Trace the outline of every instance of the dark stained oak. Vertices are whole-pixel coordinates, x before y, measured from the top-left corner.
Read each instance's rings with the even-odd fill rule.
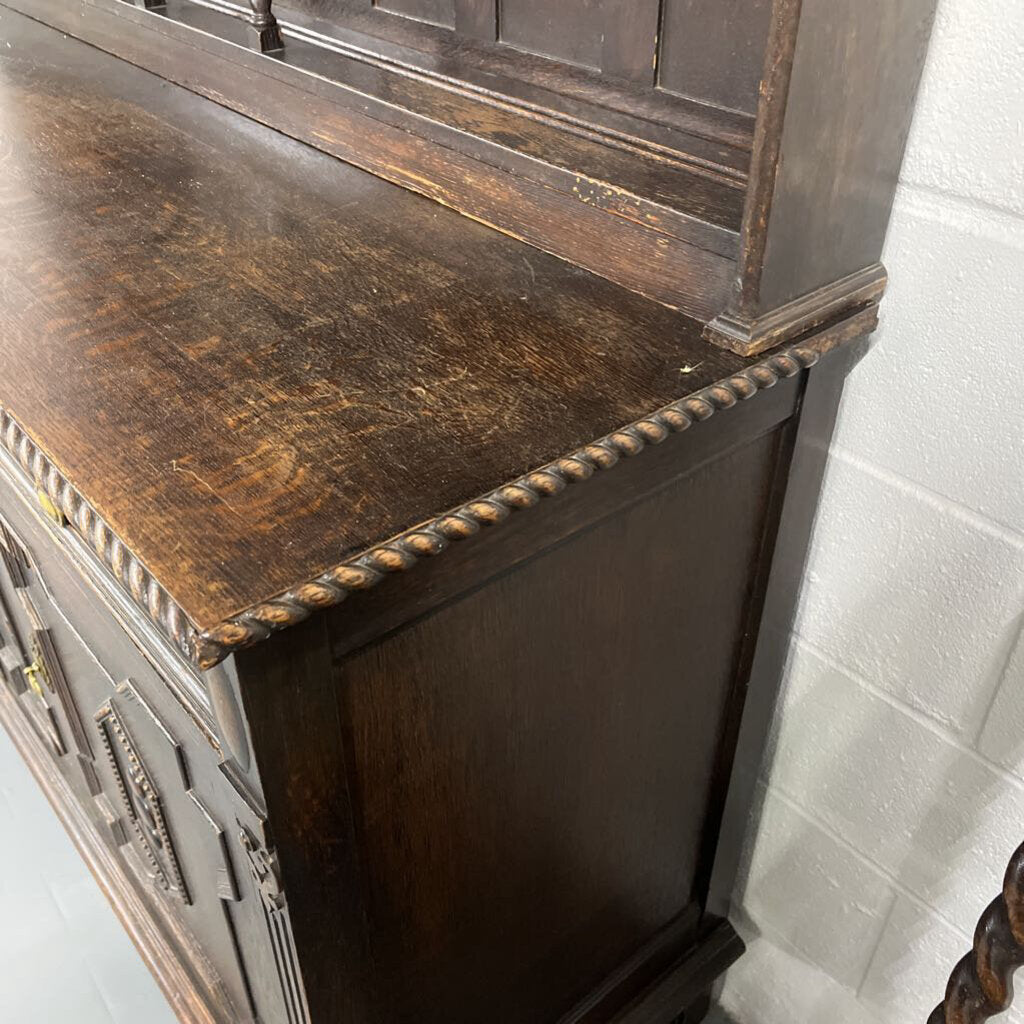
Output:
[[[522,50],[544,56],[554,57],[567,62],[596,70],[600,68],[604,27],[599,8],[590,0],[566,0],[558,4],[549,4],[541,0],[501,0],[499,7],[499,37],[502,41]]]
[[[877,270],[936,0],[830,4],[830,0],[684,0],[664,5],[658,32],[651,3],[628,7],[608,0],[552,6],[523,0],[502,9],[465,0],[456,11],[434,1],[399,3],[399,15],[355,0],[326,0],[282,14],[289,45],[272,60],[237,50],[252,41],[231,13],[185,0],[168,0],[159,17],[116,0],[81,0],[81,10],[57,0],[8,0],[9,4],[330,153],[707,323],[707,338],[744,355],[761,352],[879,297],[842,284]],[[498,39],[511,32],[512,43],[489,44],[492,20]],[[192,74],[199,53],[208,71]]]
[[[42,60],[20,57],[46,30],[10,12],[0,23],[11,49],[0,48],[4,185],[0,261],[5,299],[0,337],[0,402],[45,449],[199,626],[209,626],[336,563],[346,554],[415,524],[744,366],[743,360],[703,344],[698,324],[272,133],[70,39],[50,39]]]
[[[760,566],[765,576],[756,587],[737,678],[742,693],[728,727],[735,737],[736,754],[730,766],[723,765],[719,791],[710,800],[718,851],[708,883],[707,907],[712,914],[728,916],[764,754],[762,739],[771,727],[779,691],[779,680],[784,673],[817,507],[846,377],[865,354],[868,345],[861,339],[810,371],[801,396],[799,416],[792,418],[781,443],[784,452],[769,515],[778,519],[767,532]]]
[[[456,26],[456,0],[377,0],[375,6],[381,10],[400,15],[430,24],[451,28]]]
[[[761,310],[770,310],[873,264],[880,258],[936,5],[934,0],[804,0],[800,15],[781,146],[781,156],[767,236],[760,296]],[[847,84],[860,69],[865,73],[855,96]],[[896,41],[899,45],[899,59],[880,59]]]
[[[687,155],[700,139],[714,140],[749,154],[752,129],[750,113],[740,114],[682,96],[670,96],[650,88],[655,82],[656,57],[664,61],[657,0],[636,0],[628,5],[610,0],[562,4],[570,16],[551,11],[552,4],[517,0],[499,11],[495,0],[456,0],[456,32],[403,19],[382,17],[371,5],[347,0],[291,0],[274,6],[288,23],[303,27],[315,24],[318,30],[338,40],[359,41],[384,56],[398,56],[421,72],[440,74],[457,69],[458,80],[476,86],[486,85],[508,100],[580,117],[580,122],[600,124],[611,130],[622,130],[628,123],[630,135]],[[556,51],[580,54],[588,49],[592,65],[604,73],[599,76],[579,64],[548,59]],[[712,26],[718,0],[688,0],[696,8],[690,27],[702,19]],[[481,47],[466,40],[507,41],[518,32],[537,41],[534,53],[518,44]],[[762,55],[752,49],[745,59],[734,52],[730,56],[741,62],[747,78],[758,73]],[[556,38],[545,26],[572,24],[572,13],[578,16],[572,33],[581,39]],[[418,0],[403,0],[413,7]],[[720,75],[731,75],[724,66]],[[738,8],[730,17],[740,18]]]
[[[701,899],[704,791],[696,782],[711,775],[742,630],[747,572],[760,544],[780,431],[774,429],[687,473],[684,451],[676,445],[678,479],[581,534],[343,659],[331,679],[325,662],[297,694],[294,668],[266,681],[260,647],[239,654],[239,671],[253,680],[244,697],[271,816],[282,822],[277,834],[293,908],[299,912],[299,951],[317,963],[313,1018],[466,1024],[484,1019],[510,1024],[556,1018],[552,1007],[568,1009],[648,939]],[[322,791],[338,790],[344,776],[348,805],[318,806],[316,815],[294,815],[294,780],[329,779]],[[353,869],[346,850],[359,850],[358,885],[344,883],[330,901],[316,880]],[[302,643],[289,631],[277,636],[292,658],[316,648],[311,624]],[[334,940],[346,949],[345,966],[320,955]],[[311,742],[295,743],[290,718],[299,715]],[[341,727],[323,737],[313,720],[338,718]],[[693,942],[694,925],[674,941],[676,957]],[[334,620],[341,632],[347,617],[343,605]]]
[[[238,53],[252,42],[242,22],[228,14],[184,0],[169,0],[158,19],[119,0],[86,0],[80,10],[59,0],[10,0],[9,5],[213,98],[323,150],[445,204],[691,315],[712,316],[726,296],[742,218],[744,169],[749,157],[749,124],[737,128],[726,114],[686,118],[679,130],[648,140],[647,117],[613,113],[607,126],[603,91],[595,98],[551,105],[547,88],[511,105],[491,99],[495,77],[482,68],[472,89],[451,88],[449,60],[432,61],[424,73],[406,47],[368,60],[364,35],[324,48],[319,21],[296,32],[283,23],[290,44],[270,62],[257,53]],[[193,75],[197,47],[208,63],[210,78]],[[124,34],[125,20],[139,18],[137,34]],[[392,22],[407,21],[374,11]],[[417,73],[405,70],[411,58]]]

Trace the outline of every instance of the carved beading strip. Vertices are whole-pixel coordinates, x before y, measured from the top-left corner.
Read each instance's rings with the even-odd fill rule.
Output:
[[[301,585],[258,604],[205,631],[200,631],[135,555],[30,438],[8,411],[0,407],[0,442],[97,555],[146,616],[191,660],[204,670],[214,667],[233,652],[262,641],[273,633],[303,621],[315,611],[338,604],[351,593],[373,587],[387,575],[412,568],[421,558],[439,554],[452,542],[474,536],[482,526],[498,524],[515,511],[535,506],[542,498],[560,493],[567,484],[585,481],[597,471],[612,468],[618,462],[691,427],[814,365],[827,351],[871,333],[877,325],[877,306],[869,306],[845,321],[763,359],[736,374],[696,392],[494,490],[354,556]]]
[[[973,950],[956,965],[948,982],[945,999],[928,1017],[928,1024],[982,1024],[990,1018],[1009,1009],[1013,1000],[1013,975],[1017,968],[1024,966],[1024,844],[1012,856],[1005,876],[1002,894],[985,909],[976,929]]]
[[[187,656],[192,657],[195,647],[196,629],[178,606],[141,562],[123,543],[108,525],[32,440],[6,409],[0,409],[0,440],[30,478],[39,492],[46,495],[71,526],[99,557],[110,572],[131,596],[135,602],[160,629]]]

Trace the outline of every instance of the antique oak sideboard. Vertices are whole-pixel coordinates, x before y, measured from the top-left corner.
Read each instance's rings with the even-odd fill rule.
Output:
[[[227,0],[3,0],[0,9],[0,666],[0,716],[185,1024],[693,1024],[742,944],[728,921],[729,903],[843,381],[875,328],[886,275],[879,261],[930,29],[935,0],[301,0],[243,8]]]

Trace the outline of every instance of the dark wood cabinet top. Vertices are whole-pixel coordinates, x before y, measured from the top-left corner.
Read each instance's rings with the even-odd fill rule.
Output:
[[[200,629],[206,629],[380,541],[752,364],[701,340],[699,323],[274,132],[113,57],[0,7],[0,115],[2,119],[0,403]]]

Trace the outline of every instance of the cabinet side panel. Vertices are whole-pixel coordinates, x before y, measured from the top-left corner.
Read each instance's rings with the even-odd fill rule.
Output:
[[[526,1024],[555,1019],[694,902],[706,802],[736,662],[778,440],[777,431],[728,454],[526,564],[348,658],[338,669],[338,693],[350,757],[349,782],[366,914],[374,1019],[407,1022]]]

